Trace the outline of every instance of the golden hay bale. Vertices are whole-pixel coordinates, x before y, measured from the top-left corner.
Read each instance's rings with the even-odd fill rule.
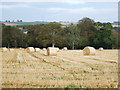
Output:
[[[9,49],[9,51],[14,51],[14,49]]]
[[[3,48],[2,49],[3,52],[5,52],[9,50],[5,47]]]
[[[94,49],[96,48],[88,46],[83,49],[83,54],[86,55],[95,55],[96,50]]]
[[[101,46],[99,49],[99,51],[103,51],[104,50]]]
[[[24,48],[19,48],[21,50]]]
[[[27,49],[26,47],[26,51],[29,52],[34,52],[36,50],[32,47],[28,47]]]
[[[35,52],[36,52],[40,51],[40,48],[35,48]]]
[[[43,47],[43,51],[46,51],[48,49],[44,48]]]
[[[64,47],[63,50],[68,50],[67,47]]]
[[[24,50],[24,48],[19,48],[19,50]]]
[[[55,47],[57,51],[58,53],[60,49],[57,47]]]
[[[53,47],[48,47],[47,50],[47,55],[50,56],[56,56],[57,54],[57,49]]]

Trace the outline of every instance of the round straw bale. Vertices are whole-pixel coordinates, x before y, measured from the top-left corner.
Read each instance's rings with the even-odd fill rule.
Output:
[[[101,47],[100,46],[99,51],[103,51],[103,48]]]
[[[9,50],[5,47],[3,48],[2,49],[3,52],[5,52]]]
[[[21,50],[24,48],[19,48]]]
[[[64,47],[63,50],[68,50],[67,47]]]
[[[14,51],[14,49],[9,49],[9,51]]]
[[[96,51],[94,47],[93,47],[88,46],[83,49],[83,54],[86,55],[95,55],[95,51]]]
[[[47,55],[50,56],[57,56],[57,49],[53,47],[48,47],[47,50]]]
[[[43,48],[43,51],[46,51],[46,48]]]
[[[32,47],[28,47],[27,49],[26,47],[26,51],[29,52],[34,52],[36,50]]]
[[[20,50],[24,50],[24,48],[19,48]]]
[[[58,53],[60,49],[57,47],[55,47],[57,51]]]
[[[40,51],[40,48],[35,48],[36,53],[37,52]]]

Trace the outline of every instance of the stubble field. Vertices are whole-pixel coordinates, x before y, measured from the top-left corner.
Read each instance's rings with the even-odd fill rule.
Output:
[[[42,51],[31,53],[27,53],[27,52],[23,50],[16,49],[13,51],[2,52],[2,88],[117,88],[118,82],[118,50],[112,50],[96,51],[96,55],[94,56],[84,56],[82,50],[70,50],[64,51],[60,50],[57,56],[48,56],[46,55],[46,51]]]

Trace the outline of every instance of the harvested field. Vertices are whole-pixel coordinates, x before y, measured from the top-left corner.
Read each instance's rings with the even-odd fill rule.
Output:
[[[13,51],[2,52],[2,87],[5,88],[53,88],[116,88],[118,84],[118,73],[117,75],[118,69],[118,50],[106,50],[102,51],[96,50],[96,55],[94,56],[84,56],[82,50],[70,50],[64,51],[60,50],[57,54],[57,56],[47,56],[47,51],[42,50],[38,52],[29,53],[25,51],[18,49],[16,49]]]

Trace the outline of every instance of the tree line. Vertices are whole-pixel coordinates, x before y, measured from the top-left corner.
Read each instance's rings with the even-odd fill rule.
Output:
[[[70,49],[81,49],[85,47],[86,46],[92,46],[96,48],[102,47],[105,48],[109,49],[113,48],[117,48],[119,47],[118,38],[118,30],[113,30],[111,23],[107,23],[95,22],[91,19],[89,18],[84,18],[80,20],[79,19],[78,24],[72,24],[69,26],[63,28],[60,23],[52,22],[48,24],[42,25],[33,25],[23,26],[24,29],[29,31],[28,32],[27,34],[23,33],[23,31],[16,27],[6,26],[3,23],[2,28],[2,46],[10,48],[11,47],[17,48],[22,47],[24,48],[29,47],[38,47],[40,48],[53,46],[61,48],[63,47],[67,47]]]

